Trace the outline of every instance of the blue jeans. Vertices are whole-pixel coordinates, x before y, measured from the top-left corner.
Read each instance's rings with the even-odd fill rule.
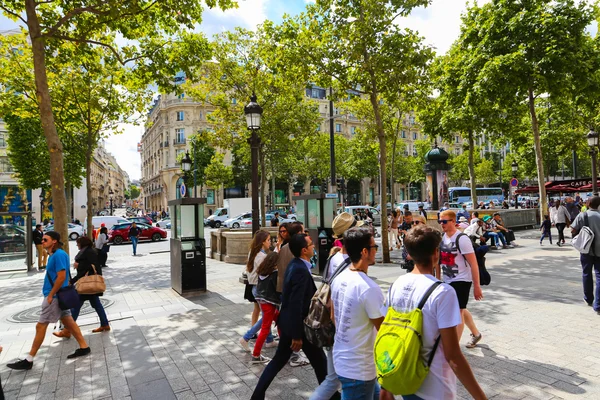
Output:
[[[89,295],[89,300],[90,304],[95,310],[100,320],[100,326],[108,326],[109,324],[106,314],[98,295]],[[81,307],[85,301],[80,299],[80,304],[78,308],[71,309],[71,313],[74,320],[76,321],[79,315]]]
[[[544,231],[540,239],[540,243],[542,243],[543,239],[548,236],[550,244],[552,244],[552,235],[550,231]]]
[[[132,243],[133,249],[133,254],[136,255],[137,246],[138,242],[138,237],[134,236],[131,236],[130,239]]]
[[[259,332],[262,326],[262,318],[263,317],[259,318],[255,325],[250,328],[243,336],[244,340],[247,342],[256,334]],[[266,342],[269,343],[273,342],[274,338],[271,332],[270,331],[267,337]]]
[[[580,259],[582,267],[582,278],[584,294],[584,299],[587,303],[592,304],[595,311],[600,311],[600,257],[596,257],[588,254],[580,254]],[[595,272],[596,282],[596,287],[594,292],[593,275]]]
[[[379,400],[380,387],[376,379],[367,381],[345,378],[341,376],[338,376],[342,386],[342,400],[366,400],[370,399]]]
[[[331,348],[325,348],[327,359],[327,375],[325,379],[316,389],[310,397],[309,400],[327,400],[331,398],[337,393],[341,386],[341,383],[335,371],[333,360],[333,353]]]

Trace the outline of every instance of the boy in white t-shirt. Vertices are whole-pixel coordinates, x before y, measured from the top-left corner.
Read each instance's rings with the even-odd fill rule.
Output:
[[[442,337],[433,357],[429,372],[422,385],[416,393],[408,396],[403,396],[403,400],[440,400],[438,399],[451,400],[456,398],[456,376],[474,399],[486,399],[485,394],[478,384],[468,363],[461,350],[457,328],[461,323],[461,315],[456,295],[449,285],[441,284],[431,294],[422,309],[423,319],[423,346],[420,353],[424,360],[428,360],[438,337]],[[398,278],[392,285],[390,289],[391,306],[397,311],[406,312],[414,309],[428,290],[437,280],[433,275],[433,268],[438,265],[441,236],[433,228],[424,225],[412,228],[404,238],[404,244],[415,264],[414,271]],[[382,388],[383,398],[392,399],[394,397]]]
[[[344,245],[352,264],[335,278],[331,283],[332,307],[336,329],[333,350],[334,367],[342,386],[342,399],[363,400],[379,399],[379,386],[377,382],[374,358],[374,344],[377,331],[384,318],[381,312],[384,302],[383,295],[379,286],[367,275],[369,266],[375,264],[375,257],[378,247],[370,230],[363,228],[352,228],[344,233]]]

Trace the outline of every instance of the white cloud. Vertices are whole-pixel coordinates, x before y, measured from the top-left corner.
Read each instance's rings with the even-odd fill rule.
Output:
[[[140,155],[137,151],[137,145],[141,138],[144,129],[143,125],[121,124],[120,127],[123,131],[123,133],[119,135],[115,135],[111,136],[105,140],[105,144],[107,151],[113,154],[119,165],[123,169],[128,173],[131,180],[140,179],[141,177],[141,160]]]
[[[461,23],[460,16],[467,9],[467,4],[466,0],[434,0],[432,4],[426,8],[420,7],[414,10],[409,17],[398,19],[397,23],[401,26],[406,27],[418,32],[424,39],[425,44],[435,47],[438,55],[444,54],[450,48],[452,44],[459,36]],[[477,2],[480,6],[491,0],[478,0]]]
[[[203,21],[198,30],[203,32],[209,37],[215,34],[232,29],[235,27],[241,27],[254,30],[256,27],[267,19],[267,9],[268,3],[273,0],[238,0],[238,8],[224,11],[217,9],[206,9],[203,14]]]

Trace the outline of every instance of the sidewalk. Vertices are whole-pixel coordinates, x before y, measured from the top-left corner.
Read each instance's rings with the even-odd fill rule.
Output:
[[[243,286],[237,282],[243,266],[208,260],[208,293],[189,299],[183,298],[170,289],[169,253],[111,259],[104,273],[108,288],[103,300],[113,329],[106,333],[90,334],[99,323],[92,309],[83,312],[78,321],[92,349],[91,356],[73,360],[65,359],[76,347],[76,341],[54,338],[49,331],[31,371],[10,371],[5,364],[24,355],[31,345],[40,304],[43,274],[0,274],[0,344],[5,347],[0,357],[0,372],[5,393],[8,399],[233,399],[248,399],[264,367],[249,365],[250,357],[238,344],[239,337],[249,326],[251,307],[243,298]],[[492,285],[484,288],[485,301],[470,301],[470,308],[484,337],[477,349],[463,349],[489,399],[509,399],[600,398],[600,357],[593,352],[600,344],[598,329],[600,317],[582,302],[581,271],[576,252],[571,247],[539,246],[538,231],[517,232],[518,248],[489,253],[487,262],[492,278]],[[286,366],[269,388],[268,399],[307,399],[317,385],[311,366],[296,368]],[[378,265],[368,271],[386,292],[389,286],[403,272],[396,264]],[[460,398],[470,398],[463,388],[459,389]],[[275,349],[265,349],[264,353],[272,357]]]

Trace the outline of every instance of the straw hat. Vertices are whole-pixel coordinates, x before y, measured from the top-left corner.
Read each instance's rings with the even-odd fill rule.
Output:
[[[413,222],[416,221],[418,221],[424,224],[426,224],[426,222],[425,218],[421,215],[413,215]]]
[[[365,224],[363,220],[357,221],[351,214],[346,212],[342,212],[342,213],[336,216],[332,224],[333,233],[333,237],[337,239],[341,238],[345,232],[349,229],[353,227],[359,227]]]
[[[462,215],[459,219],[459,222],[468,222],[466,218],[463,216]]]

